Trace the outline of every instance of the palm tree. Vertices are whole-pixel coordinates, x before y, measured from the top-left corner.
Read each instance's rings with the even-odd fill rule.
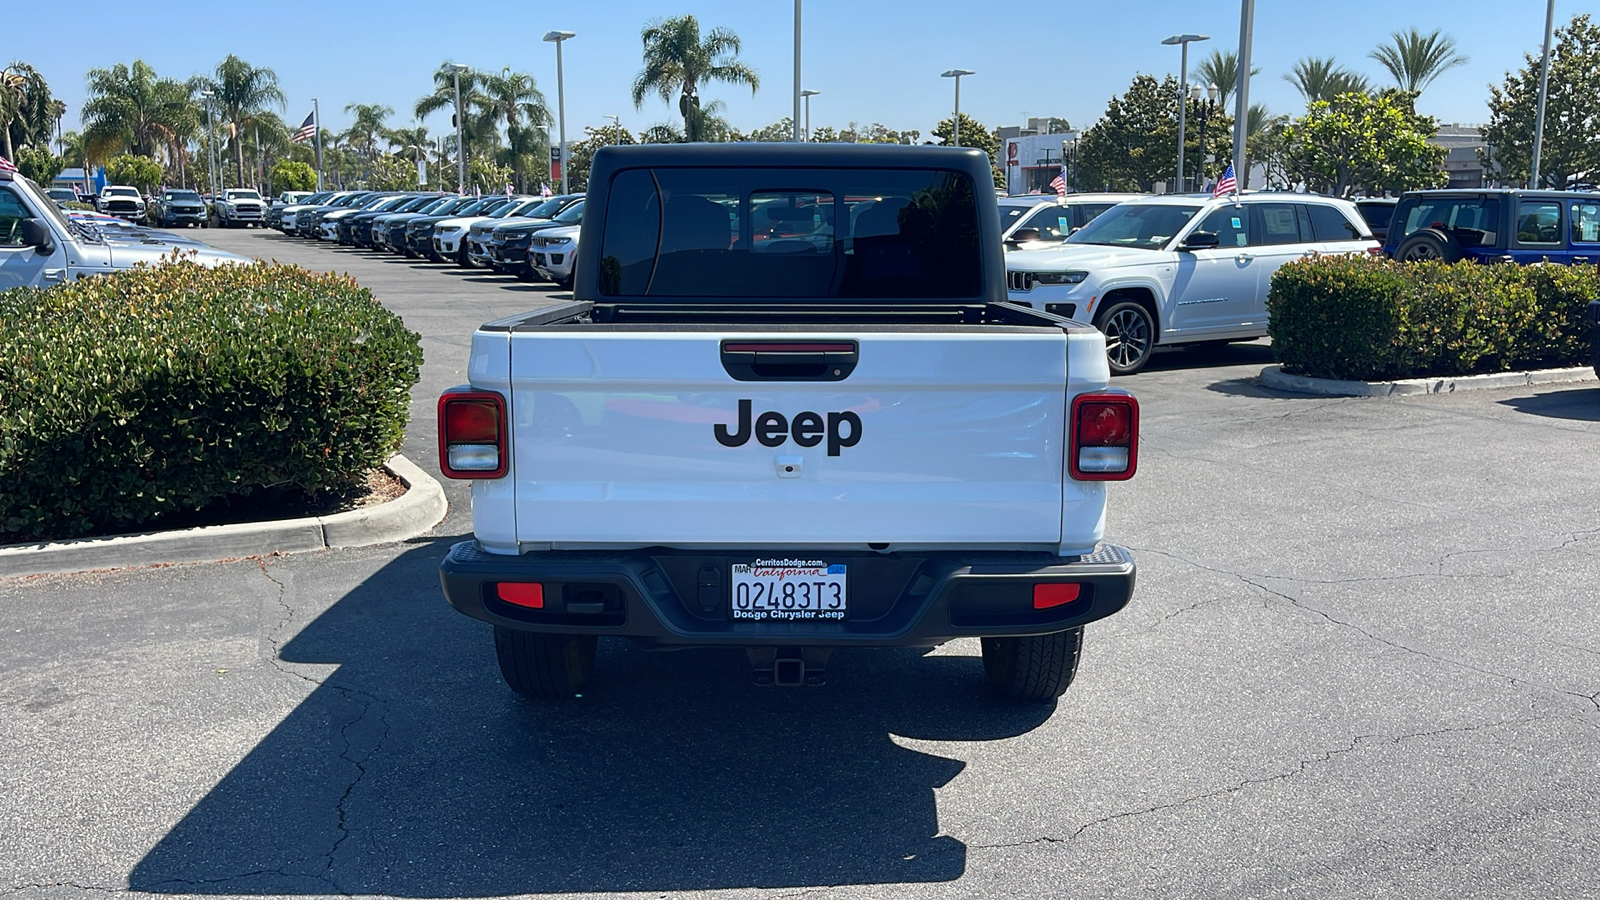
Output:
[[[479,109],[505,123],[511,165],[519,190],[526,190],[526,162],[542,152],[547,141],[544,129],[552,120],[543,94],[538,89],[532,75],[512,71],[508,66],[496,74],[481,75],[482,96]]]
[[[119,63],[108,69],[91,69],[88,76],[88,98],[81,113],[89,156],[96,159],[122,151],[154,158],[164,150],[169,162],[176,156],[178,140],[197,129],[198,114],[187,87],[176,80],[159,78],[148,64],[136,59],[131,66]]]
[[[1370,89],[1366,77],[1351,72],[1337,65],[1333,57],[1322,58],[1306,57],[1296,63],[1291,73],[1283,76],[1288,81],[1301,93],[1308,105],[1314,102],[1328,100],[1345,93],[1365,93]]]
[[[208,104],[220,121],[228,127],[223,131],[233,145],[241,186],[244,172],[244,135],[273,107],[281,110],[286,107],[286,97],[279,87],[276,73],[270,68],[252,66],[242,59],[230,54],[216,68],[214,78],[198,78],[190,80],[191,87],[212,91]]]
[[[1233,51],[1226,51],[1217,50],[1204,60],[1196,70],[1201,79],[1218,87],[1218,104],[1225,108],[1229,98],[1237,85],[1238,69],[1238,54]],[[1261,69],[1252,67],[1251,76],[1260,75]]]
[[[387,105],[351,103],[344,108],[345,113],[354,115],[354,122],[344,133],[345,142],[360,154],[363,160],[363,178],[370,177],[373,159],[378,151],[378,142],[388,132],[383,121],[395,111]]]
[[[1396,31],[1391,34],[1392,44],[1381,46],[1369,55],[1385,67],[1403,91],[1419,93],[1440,75],[1452,68],[1467,64],[1470,58],[1456,53],[1454,40],[1437,29],[1426,35],[1413,26],[1405,32]]]
[[[699,90],[702,84],[713,81],[736,85],[748,85],[754,94],[759,86],[759,74],[736,58],[741,46],[739,37],[729,29],[713,28],[702,40],[699,22],[691,15],[651,20],[642,31],[644,68],[637,74],[632,87],[632,100],[640,109],[647,94],[656,93],[665,101],[671,102],[673,93],[677,91],[679,112],[683,117],[687,142],[701,140],[706,120],[700,108]]]
[[[5,154],[9,159],[18,147],[35,146],[47,146],[54,126],[66,107],[52,97],[48,84],[37,70],[25,62],[14,61],[0,71],[0,132],[4,133]]]
[[[494,105],[483,91],[485,74],[471,69],[460,73],[460,94],[464,118],[461,130],[469,148],[491,149],[499,145],[498,118],[491,112],[485,112]],[[435,112],[448,109],[455,118],[455,74],[451,64],[447,60],[434,73],[435,90],[417,101],[414,108],[415,115],[420,121]],[[447,147],[454,147],[457,130],[453,121],[447,139]]]

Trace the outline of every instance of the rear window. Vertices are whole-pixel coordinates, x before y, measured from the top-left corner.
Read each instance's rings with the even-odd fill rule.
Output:
[[[1401,200],[1391,224],[1390,241],[1394,242],[1422,229],[1431,228],[1447,232],[1464,247],[1495,246],[1497,239],[1497,225],[1499,218],[1499,202],[1496,198],[1474,197],[1433,197],[1425,196]],[[1393,225],[1396,221],[1404,226],[1397,237],[1394,232]]]
[[[1334,207],[1309,202],[1305,207],[1309,215],[1315,240],[1324,242],[1350,241],[1363,239],[1363,235],[1359,229],[1347,219],[1343,212]]]
[[[942,170],[746,169],[660,168],[623,170],[611,180],[600,259],[600,291],[607,296],[892,299],[977,297],[982,291],[979,228],[973,182],[963,173]]]

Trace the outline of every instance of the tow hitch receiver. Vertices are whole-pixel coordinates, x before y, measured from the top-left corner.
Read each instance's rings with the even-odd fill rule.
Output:
[[[795,687],[803,685],[819,686],[825,684],[825,668],[833,648],[821,647],[758,647],[746,649],[751,664],[753,681],[757,686],[772,686]]]

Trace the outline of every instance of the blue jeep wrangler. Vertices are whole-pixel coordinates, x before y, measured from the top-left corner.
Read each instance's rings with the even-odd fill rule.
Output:
[[[1481,262],[1548,263],[1568,265],[1594,265],[1600,262],[1600,194],[1572,192],[1493,189],[1416,191],[1403,194],[1396,208],[1383,248],[1386,256],[1403,261],[1438,260],[1449,262],[1465,259]]]

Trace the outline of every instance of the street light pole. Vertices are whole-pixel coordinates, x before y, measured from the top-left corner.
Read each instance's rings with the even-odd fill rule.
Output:
[[[1555,0],[1548,0],[1545,34],[1542,57],[1539,93],[1537,102],[1536,123],[1530,174],[1528,189],[1538,189],[1540,185],[1540,166],[1552,40]]]
[[[207,128],[208,172],[208,180],[213,198],[218,197],[214,151],[214,144],[213,115],[210,102],[210,98],[214,96],[214,92],[209,90],[202,90],[201,95],[206,98]]]
[[[1246,144],[1248,133],[1249,87],[1253,38],[1253,21],[1255,0],[1241,0],[1241,24],[1238,54],[1238,69],[1235,93],[1236,111],[1234,129],[1233,166],[1235,178],[1234,197],[1238,196],[1241,185],[1247,185],[1248,173],[1246,166]]]
[[[621,139],[620,117],[616,115],[606,115],[602,117],[612,120],[614,125],[613,140],[612,145],[621,145]]]
[[[462,106],[460,87],[460,76],[463,71],[468,71],[469,67],[463,64],[452,64],[450,65],[454,78],[454,99],[456,111],[456,117],[458,144],[457,150],[458,160],[458,193],[465,195],[466,163],[466,156],[464,138],[464,118]]]
[[[561,166],[562,194],[570,193],[567,148],[564,114],[564,87],[562,57],[562,45],[565,40],[575,37],[575,33],[570,31],[551,31],[544,36],[543,41],[556,43],[558,79],[558,117],[560,149],[559,157]]]
[[[976,74],[973,70],[957,69],[952,69],[942,73],[941,77],[949,77],[955,79],[953,131],[953,146],[960,147],[960,77]]]
[[[802,0],[794,0],[793,94],[792,139],[797,142],[801,140],[801,127],[800,123],[802,98],[805,94],[801,87],[802,77],[801,45],[802,25]],[[809,141],[809,128],[805,138]]]
[[[1177,175],[1174,189],[1176,193],[1185,193],[1185,181],[1184,176],[1186,141],[1186,115],[1188,103],[1188,92],[1186,79],[1188,46],[1190,42],[1210,40],[1208,35],[1188,34],[1172,35],[1162,41],[1163,45],[1181,45],[1180,81],[1178,97],[1179,102],[1178,145]]]
[[[811,142],[811,131],[809,117],[809,108],[810,98],[821,93],[819,90],[806,89],[801,91],[801,95],[805,102],[804,106],[805,128],[804,126],[803,140],[807,142]]]

